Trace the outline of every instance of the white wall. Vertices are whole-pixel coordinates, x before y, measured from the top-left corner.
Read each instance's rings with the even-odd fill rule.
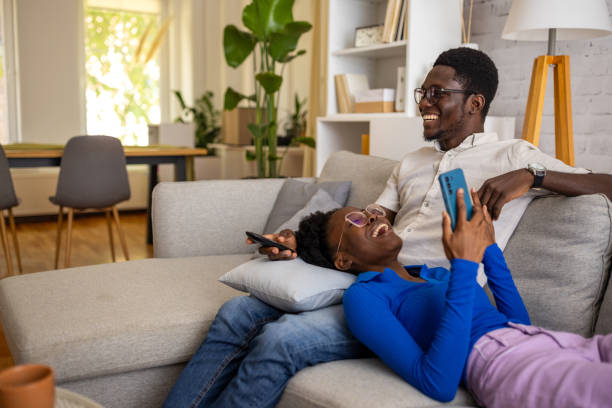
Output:
[[[73,136],[85,133],[85,115],[84,94],[82,86],[84,78],[82,51],[82,0],[20,0],[16,2],[18,54],[20,71],[19,76],[22,142],[64,143]]]
[[[612,173],[612,36],[586,41],[557,41],[556,54],[570,55],[573,122],[576,165],[600,172]],[[472,40],[496,62],[500,76],[500,84],[496,97],[491,106],[490,114],[502,116],[516,116],[516,138],[521,136],[533,61],[537,56],[546,54],[547,48],[546,42],[522,42],[502,40],[501,35],[511,4],[511,0],[476,0],[473,7]],[[554,133],[553,74],[551,68],[549,72],[540,141],[540,148],[545,152],[554,156]],[[612,12],[612,0],[607,0],[608,10]]]

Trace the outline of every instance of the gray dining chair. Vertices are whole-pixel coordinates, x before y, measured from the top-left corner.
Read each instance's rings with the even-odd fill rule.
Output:
[[[49,198],[52,203],[59,206],[55,261],[55,268],[58,269],[64,208],[67,207],[67,227],[64,265],[69,268],[70,262],[71,240],[73,218],[75,211],[82,211],[88,209],[96,209],[104,211],[106,216],[112,260],[116,261],[113,239],[111,213],[115,223],[125,258],[129,260],[128,250],[116,207],[117,204],[130,198],[130,190],[123,147],[118,139],[108,136],[78,136],[70,139],[66,145],[62,156],[56,194]]]
[[[4,211],[7,210],[8,214],[9,224],[11,229],[18,267],[19,273],[22,273],[22,266],[16,230],[12,209],[20,203],[16,196],[11,176],[9,169],[9,165],[4,150],[0,144],[0,232],[2,241],[2,245],[6,260],[8,276],[12,275],[12,262],[5,221]]]

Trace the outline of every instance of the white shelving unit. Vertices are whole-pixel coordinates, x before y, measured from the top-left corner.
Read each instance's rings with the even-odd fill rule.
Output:
[[[410,151],[426,145],[422,138],[422,122],[412,95],[414,89],[422,83],[437,57],[442,51],[459,46],[461,37],[460,2],[452,0],[407,0],[406,22],[408,29],[407,39],[392,43],[379,44],[360,48],[354,48],[355,28],[384,23],[387,0],[329,0],[327,75],[327,115],[317,119],[317,175],[327,159],[334,151],[343,150],[361,152],[361,134],[370,134],[370,154],[397,159]],[[404,96],[405,94],[405,112],[361,114],[338,113],[337,108],[334,75],[346,73],[366,74],[371,88],[397,88],[397,68],[403,65],[406,69]],[[514,118],[510,120],[487,120],[488,124],[496,124],[492,129],[504,134],[514,133]]]

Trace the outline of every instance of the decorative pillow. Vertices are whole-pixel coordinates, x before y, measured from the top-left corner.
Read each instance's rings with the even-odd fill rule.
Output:
[[[308,183],[295,180],[287,179],[280,190],[265,227],[263,233],[271,233],[277,231],[279,227],[289,220],[301,209],[306,205],[319,189],[325,190],[340,206],[344,206],[347,200],[351,186],[351,182],[340,181],[315,183]]]
[[[284,229],[297,230],[299,226],[299,222],[305,217],[317,211],[327,212],[343,206],[340,203],[336,202],[328,192],[323,189],[319,189],[306,204],[304,207],[297,212],[288,220],[277,228],[274,232],[279,232]]]
[[[266,258],[259,258],[238,266],[220,277],[219,281],[235,289],[249,293],[259,299],[279,309],[289,312],[299,312],[313,310],[340,303],[345,289],[353,283],[356,277],[355,275],[309,264],[298,258],[290,261],[271,261]]]

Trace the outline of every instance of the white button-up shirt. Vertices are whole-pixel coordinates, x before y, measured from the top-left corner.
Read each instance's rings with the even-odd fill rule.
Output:
[[[542,164],[549,170],[570,173],[589,173],[586,169],[572,167],[543,153],[533,145],[521,139],[499,141],[496,133],[477,133],[468,137],[458,146],[447,151],[442,151],[437,142],[431,147],[425,147],[405,155],[388,180],[385,190],[375,202],[397,213],[394,223],[394,231],[403,241],[403,246],[398,258],[405,265],[424,264],[449,268],[450,264],[445,256],[442,243],[442,213],[445,208],[438,179],[439,174],[458,168],[462,168],[469,188],[479,189],[487,179],[519,169],[527,167],[529,163],[537,162]],[[504,205],[499,219],[494,222],[497,243],[503,250],[531,200],[537,195],[547,191],[531,190],[527,194]],[[481,266],[477,280],[483,285],[486,280]]]

